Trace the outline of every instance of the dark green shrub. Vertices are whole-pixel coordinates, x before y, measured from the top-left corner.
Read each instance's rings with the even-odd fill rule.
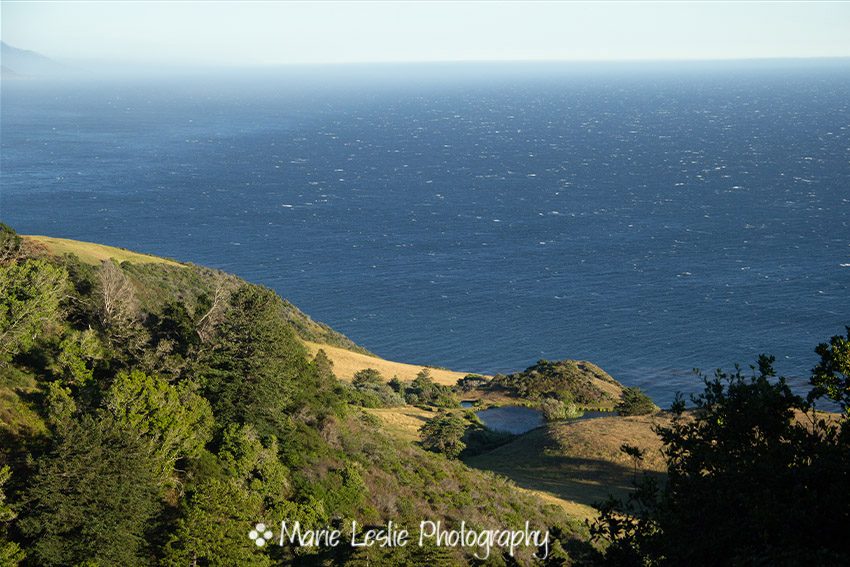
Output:
[[[623,390],[621,400],[616,407],[617,414],[624,416],[647,415],[657,412],[659,409],[648,396],[637,387],[628,387]]]
[[[420,428],[420,435],[423,447],[434,452],[442,453],[451,459],[459,456],[466,446],[462,440],[467,426],[466,420],[459,416],[445,412],[441,412],[436,417],[429,420]]]

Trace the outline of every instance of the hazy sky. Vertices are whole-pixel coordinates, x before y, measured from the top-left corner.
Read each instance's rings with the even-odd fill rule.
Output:
[[[370,62],[377,61],[686,59],[850,56],[850,2],[569,2],[174,2],[4,2],[0,4],[3,41],[18,47],[35,50],[55,58],[124,60],[150,63],[257,64]]]

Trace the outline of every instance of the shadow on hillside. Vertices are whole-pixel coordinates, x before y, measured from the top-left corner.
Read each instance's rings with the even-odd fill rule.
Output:
[[[550,493],[562,499],[590,506],[606,499],[609,495],[622,496],[632,489],[635,476],[635,468],[608,461],[541,453],[520,458],[516,455],[508,457],[490,453],[469,458],[464,462],[474,468],[491,471],[509,478],[521,487]],[[661,478],[662,473],[650,472],[648,474]],[[637,469],[638,478],[643,474],[643,470]]]

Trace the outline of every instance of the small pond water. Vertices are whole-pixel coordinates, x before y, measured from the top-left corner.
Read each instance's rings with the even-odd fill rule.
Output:
[[[485,426],[490,429],[496,431],[503,431],[515,434],[520,434],[542,426],[544,423],[544,419],[540,411],[522,406],[503,406],[501,407],[493,407],[476,412],[476,414]]]
[[[502,406],[481,410],[475,413],[486,427],[495,431],[503,431],[515,434],[521,434],[544,425],[545,421],[541,412],[538,410],[521,406]],[[594,411],[587,411],[580,417],[569,421],[588,419],[610,415],[610,413]],[[462,402],[462,407],[472,407],[472,404],[466,405]]]

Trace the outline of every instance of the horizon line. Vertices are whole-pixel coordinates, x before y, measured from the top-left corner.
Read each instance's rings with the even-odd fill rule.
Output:
[[[79,63],[174,68],[223,69],[254,69],[288,67],[367,66],[398,65],[441,65],[456,64],[461,65],[482,64],[578,64],[583,65],[604,64],[724,63],[798,61],[850,61],[850,54],[844,55],[798,56],[773,56],[694,58],[633,58],[611,59],[546,59],[528,58],[506,59],[443,59],[407,60],[328,61],[259,62],[243,63],[179,62],[171,62],[140,60],[89,58],[50,58],[59,63]]]

